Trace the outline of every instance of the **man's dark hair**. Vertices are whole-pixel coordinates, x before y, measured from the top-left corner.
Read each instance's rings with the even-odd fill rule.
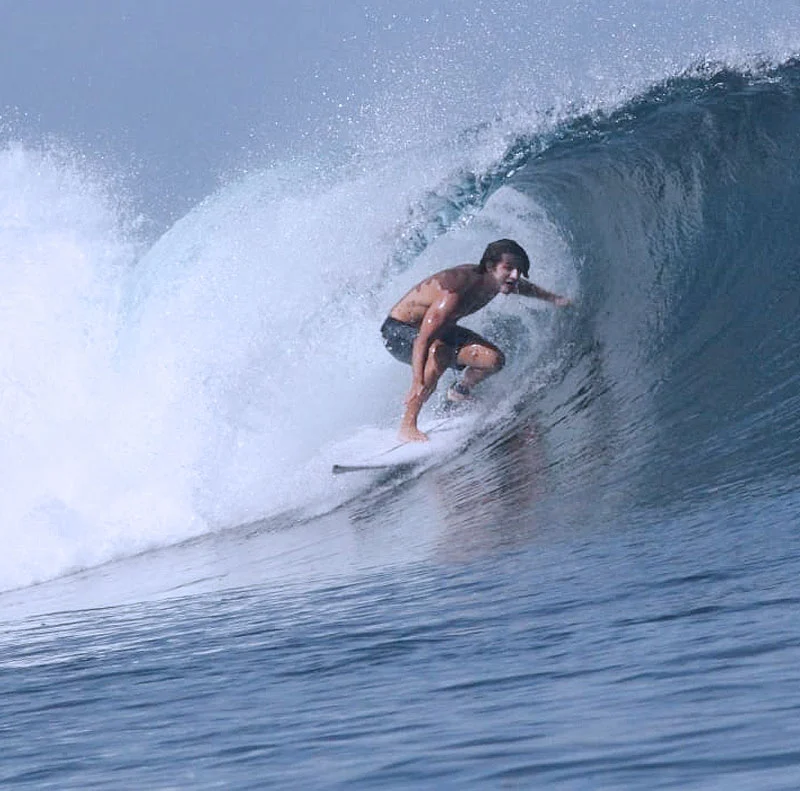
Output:
[[[505,254],[513,255],[521,259],[520,273],[527,278],[530,266],[530,262],[527,254],[523,248],[516,242],[510,239],[501,239],[491,243],[487,246],[479,263],[478,268],[478,272],[484,272],[489,268],[500,262],[501,258]]]

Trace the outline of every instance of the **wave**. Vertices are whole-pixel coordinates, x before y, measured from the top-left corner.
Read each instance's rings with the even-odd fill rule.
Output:
[[[434,269],[474,259],[490,238],[515,237],[530,251],[535,281],[577,298],[571,313],[517,300],[491,305],[471,323],[506,348],[510,365],[485,387],[485,401],[497,418],[456,463],[463,486],[445,469],[463,518],[516,519],[538,506],[582,519],[666,510],[682,513],[711,497],[748,492],[764,496],[794,489],[798,471],[798,331],[793,320],[798,298],[796,210],[799,172],[794,151],[800,130],[798,61],[745,71],[709,66],[666,81],[612,109],[486,123],[436,145],[372,159],[364,156],[322,173],[317,162],[295,161],[226,185],[176,225],[144,254],[111,200],[76,168],[17,147],[0,164],[21,222],[2,231],[8,258],[26,263],[4,272],[3,290],[48,299],[45,313],[5,310],[1,318],[6,336],[22,340],[2,361],[6,401],[18,399],[1,424],[3,475],[11,483],[1,513],[5,538],[16,538],[0,572],[0,586],[7,588],[206,532],[301,509],[307,515],[370,496],[370,482],[331,481],[329,450],[364,425],[394,424],[409,374],[385,353],[376,332],[385,310],[407,287]]]
[[[799,471],[800,333],[793,318],[800,300],[796,212],[800,199],[796,145],[800,135],[800,61],[790,60],[778,66],[766,64],[741,71],[709,64],[667,80],[610,112],[577,113],[533,134],[516,135],[502,159],[484,173],[466,173],[457,190],[428,196],[429,205],[444,204],[433,221],[419,227],[411,245],[424,249],[431,239],[456,232],[465,219],[476,224],[501,201],[503,218],[522,221],[517,235],[533,246],[532,278],[551,278],[572,264],[578,298],[572,314],[544,323],[540,312],[491,310],[478,327],[510,350],[510,364],[487,398],[501,416],[470,450],[446,469],[447,486],[462,503],[447,510],[450,521],[531,525],[538,510],[551,522],[658,521],[708,509],[711,503],[766,503],[796,491]]]
[[[800,198],[796,147],[800,134],[800,62],[793,59],[777,67],[764,66],[745,73],[712,66],[665,82],[612,113],[582,116],[565,124],[541,152],[542,140],[530,141],[530,154],[507,182],[546,207],[578,264],[581,295],[579,315],[554,342],[572,347],[545,402],[553,411],[546,421],[566,464],[579,470],[580,487],[594,480],[593,490],[617,509],[635,506],[682,511],[711,498],[772,493],[795,489],[800,466],[798,405],[800,376],[797,353],[800,336],[794,317],[798,303],[798,228],[795,217]],[[559,436],[575,432],[577,422],[582,428],[580,440],[560,443]]]

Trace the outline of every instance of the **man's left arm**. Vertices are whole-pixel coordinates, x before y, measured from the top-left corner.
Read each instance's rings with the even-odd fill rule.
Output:
[[[517,293],[523,296],[535,298],[550,302],[559,307],[566,307],[572,304],[571,300],[567,298],[548,291],[527,280],[521,279],[518,282]]]

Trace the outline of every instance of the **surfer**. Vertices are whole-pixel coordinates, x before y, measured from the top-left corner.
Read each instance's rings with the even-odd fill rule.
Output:
[[[470,398],[471,389],[504,366],[504,353],[496,346],[476,333],[458,325],[458,320],[481,309],[499,294],[514,294],[541,299],[560,307],[571,305],[571,300],[545,290],[527,280],[530,264],[526,251],[517,243],[508,239],[501,239],[488,245],[478,265],[466,264],[440,271],[415,286],[393,307],[380,329],[386,348],[398,360],[412,366],[412,384],[405,401],[405,409],[398,436],[405,441],[425,441],[429,437],[417,427],[418,416],[423,405],[434,391],[442,374],[449,368],[464,372],[460,379],[448,389],[447,397],[450,402],[460,402]]]

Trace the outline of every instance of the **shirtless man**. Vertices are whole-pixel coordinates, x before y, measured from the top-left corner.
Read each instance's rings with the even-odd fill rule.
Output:
[[[571,305],[570,300],[547,291],[527,280],[530,263],[524,248],[512,240],[502,239],[488,245],[478,265],[466,264],[438,272],[411,289],[391,310],[381,329],[385,345],[393,357],[412,366],[412,384],[405,401],[406,407],[398,436],[405,441],[425,441],[429,437],[417,427],[418,416],[423,405],[434,391],[441,376],[449,368],[464,372],[460,381],[449,388],[447,396],[450,401],[462,401],[470,397],[470,391],[478,383],[504,366],[505,358],[500,349],[479,335],[457,324],[458,320],[481,309],[499,294],[518,294],[548,301],[559,307]]]

